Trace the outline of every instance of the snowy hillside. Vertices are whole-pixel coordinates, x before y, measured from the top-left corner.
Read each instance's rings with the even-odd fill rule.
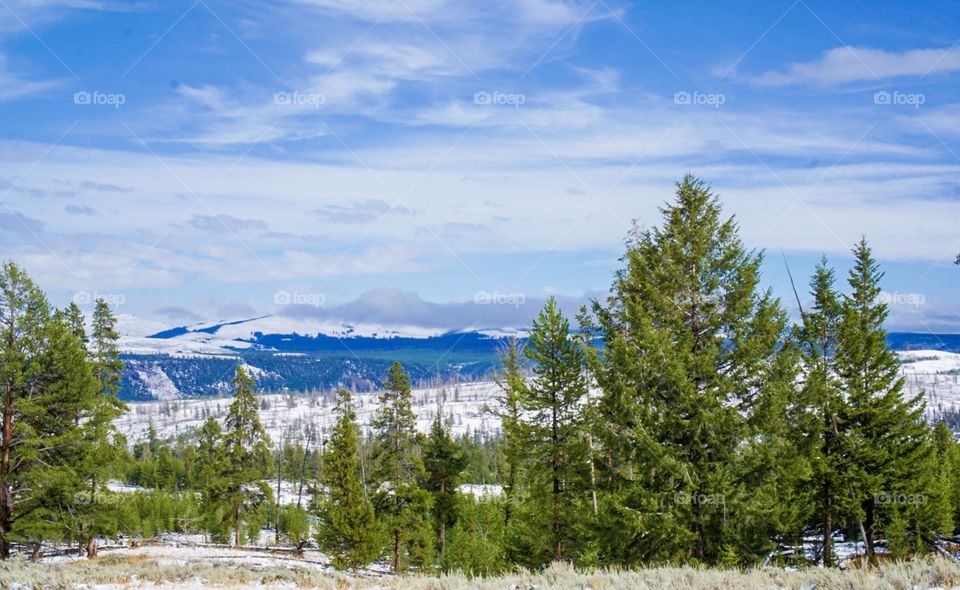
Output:
[[[444,399],[444,414],[449,417],[455,433],[475,432],[492,433],[499,429],[499,423],[492,411],[497,409],[498,386],[491,382],[476,382],[448,386],[418,389],[414,390],[414,409],[418,417],[418,428],[426,433],[440,399]],[[230,404],[230,398],[183,399],[177,400],[171,395],[164,401],[132,403],[130,412],[119,420],[119,426],[131,441],[144,440],[151,425],[162,438],[186,433],[200,425],[209,416],[222,417]],[[928,410],[960,409],[960,354],[935,351],[901,352],[907,395],[925,390]],[[303,438],[311,424],[325,435],[334,421],[332,393],[301,395],[277,394],[261,396],[261,419],[275,442],[283,436]],[[366,427],[377,408],[377,393],[356,395],[358,419]],[[159,376],[154,376],[159,391],[170,393],[169,385]],[[248,369],[255,372],[260,370],[248,365]],[[257,376],[261,378],[269,376],[262,372]]]
[[[928,411],[939,411],[960,410],[960,354],[956,353],[927,350],[921,351],[908,351],[899,353],[902,363],[902,371],[907,391],[914,393],[924,390]]]
[[[443,400],[443,412],[450,420],[453,432],[458,435],[470,432],[495,433],[499,428],[499,422],[492,412],[497,406],[496,400],[499,390],[495,383],[481,382],[414,390],[414,410],[418,419],[417,428],[426,433],[435,415],[438,401]],[[131,443],[146,440],[150,427],[154,428],[160,437],[169,437],[188,432],[198,427],[210,416],[223,418],[231,402],[230,398],[200,399],[130,403],[130,411],[118,420],[119,429],[125,433]],[[302,395],[273,394],[260,396],[261,405],[260,418],[272,440],[276,442],[284,438],[304,440],[311,427],[318,429],[322,438],[326,438],[336,419],[333,413],[333,398],[332,394]],[[372,393],[355,395],[355,405],[359,421],[364,427],[368,426],[377,408],[377,395]]]

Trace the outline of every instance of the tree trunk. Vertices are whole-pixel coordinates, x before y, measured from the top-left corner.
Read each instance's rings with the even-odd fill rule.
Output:
[[[692,509],[694,516],[694,523],[693,530],[696,539],[695,554],[696,558],[702,562],[706,557],[706,535],[703,520],[701,501],[702,495],[701,490],[698,488],[691,499],[692,503]]]
[[[8,559],[10,554],[10,544],[7,537],[12,523],[11,512],[12,499],[10,495],[10,449],[12,444],[13,432],[12,416],[13,412],[13,392],[7,391],[4,400],[2,434],[0,457],[0,559]]]
[[[393,562],[393,567],[395,575],[400,573],[401,559],[401,535],[399,531],[396,531],[394,535]]]
[[[870,564],[875,564],[875,542],[874,535],[875,511],[873,498],[867,500],[865,507],[865,520],[861,525],[864,537],[866,555]]]
[[[238,502],[235,507],[234,513],[235,521],[235,526],[234,545],[239,547],[240,543],[240,503]]]
[[[829,567],[833,564],[832,547],[832,498],[830,491],[829,484],[824,484],[824,514],[823,527],[824,531],[823,544],[823,563],[825,567]]]

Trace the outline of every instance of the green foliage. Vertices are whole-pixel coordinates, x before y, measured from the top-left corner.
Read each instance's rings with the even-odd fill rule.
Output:
[[[292,505],[280,507],[279,530],[286,542],[301,550],[310,537],[310,524],[308,512],[305,509]]]
[[[360,434],[350,392],[341,388],[337,401],[336,411],[339,416],[323,456],[320,484],[321,490],[316,500],[319,518],[317,540],[321,549],[331,555],[333,565],[339,569],[356,569],[367,565],[379,555],[383,546],[383,539],[361,477]]]
[[[544,562],[571,558],[576,554],[575,549],[583,546],[585,539],[580,533],[584,515],[591,513],[580,504],[588,489],[588,450],[584,434],[587,425],[584,419],[583,410],[587,389],[585,358],[579,345],[571,339],[569,323],[558,310],[555,299],[550,298],[533,323],[524,353],[533,366],[533,379],[520,390],[520,402],[523,412],[520,421],[524,456],[534,463],[525,472],[527,499],[534,511],[545,516],[525,523],[535,522],[542,525],[539,535],[551,551],[533,553],[543,555]]]
[[[451,529],[448,537],[447,548],[441,558],[441,566],[444,572],[459,571],[470,577],[478,576],[483,577],[493,576],[509,570],[512,565],[507,561],[503,509],[503,501],[491,499],[476,500],[473,496],[457,494],[457,520]]]
[[[734,219],[723,220],[719,201],[703,182],[688,175],[677,186],[676,200],[663,208],[663,226],[634,232],[606,304],[593,304],[597,335],[604,345],[591,364],[602,394],[596,406],[601,454],[598,478],[612,510],[602,543],[608,559],[628,564],[683,561],[716,562],[733,546],[741,563],[760,559],[772,548],[769,540],[780,526],[782,504],[778,501],[791,467],[790,448],[783,441],[785,407],[792,390],[796,371],[793,350],[785,344],[786,318],[778,300],[758,287],[761,256],[743,248]]]
[[[430,510],[430,494],[419,485],[426,475],[419,447],[419,437],[416,431],[416,418],[412,409],[412,394],[408,377],[399,363],[395,363],[390,370],[384,391],[379,398],[380,405],[372,423],[374,442],[371,458],[372,464],[371,477],[374,487],[373,502],[377,515],[390,539],[390,550],[393,556],[392,565],[395,572],[403,571],[405,562],[422,565],[432,561],[433,554],[432,531],[425,516]]]
[[[849,517],[858,522],[864,532],[868,556],[874,558],[876,535],[889,525],[896,531],[911,529],[917,534],[936,534],[938,527],[913,506],[903,506],[899,498],[928,497],[935,475],[931,431],[923,420],[922,392],[906,399],[903,394],[903,379],[899,373],[899,361],[887,344],[884,323],[888,314],[887,304],[880,300],[882,274],[865,240],[861,240],[854,249],[855,264],[849,273],[850,295],[844,297],[837,360],[838,376],[847,401],[842,432],[843,451],[849,459],[844,467],[850,480],[852,504]]]
[[[434,523],[438,553],[442,556],[446,549],[446,538],[447,532],[457,520],[457,490],[461,475],[467,465],[467,457],[463,449],[452,440],[442,416],[442,407],[438,407],[429,435],[423,447],[423,457],[426,473],[423,486],[432,496],[432,515]]]

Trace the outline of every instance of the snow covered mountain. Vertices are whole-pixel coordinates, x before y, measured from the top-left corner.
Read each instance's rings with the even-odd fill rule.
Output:
[[[260,389],[265,392],[306,391],[329,391],[345,385],[360,391],[377,390],[392,362],[401,361],[417,385],[487,380],[496,362],[497,350],[508,336],[524,337],[525,333],[509,328],[493,328],[464,332],[447,332],[441,329],[418,326],[336,322],[326,319],[274,315],[173,327],[127,315],[118,316],[121,349],[126,366],[121,393],[123,399],[134,401],[167,400],[227,394],[235,365],[242,362],[257,378]],[[912,391],[926,390],[929,408],[943,412],[960,406],[960,336],[895,333],[890,334],[890,345],[901,351],[908,387]]]
[[[425,327],[337,323],[315,318],[303,319],[279,315],[269,315],[253,318],[176,327],[169,327],[128,316],[120,317],[121,349],[126,366],[120,397],[127,400],[164,400],[226,393],[236,363],[244,363],[256,377],[260,388],[266,391],[296,391],[327,390],[342,386],[364,391],[378,388],[393,361],[403,362],[415,383],[453,382],[486,378],[495,361],[497,350],[509,335],[525,336],[515,330],[496,328],[479,331],[451,332]]]

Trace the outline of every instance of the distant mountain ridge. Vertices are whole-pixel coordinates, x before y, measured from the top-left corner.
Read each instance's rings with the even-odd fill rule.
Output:
[[[174,327],[165,327],[126,315],[120,321],[122,358],[127,364],[121,390],[122,399],[139,401],[201,397],[227,393],[234,365],[244,363],[256,377],[260,390],[273,392],[327,390],[342,387],[365,391],[378,389],[393,361],[402,362],[416,384],[424,385],[489,379],[496,367],[498,350],[511,334],[523,338],[525,332],[512,328],[494,328],[459,332],[413,326],[337,323],[272,315]],[[891,347],[898,351],[929,350],[960,353],[960,335],[895,332],[888,337]]]

